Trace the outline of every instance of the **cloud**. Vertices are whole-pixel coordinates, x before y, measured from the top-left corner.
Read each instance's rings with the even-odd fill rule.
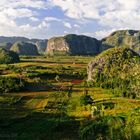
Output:
[[[71,29],[72,27],[70,23],[68,22],[63,22],[64,26],[67,28]]]
[[[68,17],[76,19],[91,18],[91,16],[94,20],[95,19],[99,17],[99,14],[97,10],[96,9],[96,3],[98,3],[98,1],[96,0],[64,0],[66,1],[62,0],[50,0],[50,1],[52,5],[53,6],[57,6],[61,8]],[[94,2],[95,1],[97,2]],[[92,4],[93,3],[95,4]]]
[[[38,26],[40,29],[44,28],[48,28],[49,26],[49,25],[46,21],[42,21]]]
[[[74,24],[75,29],[76,28],[80,28],[80,25],[76,24]]]
[[[116,28],[120,28],[124,27],[125,28],[126,26],[133,29],[138,29],[138,28],[140,24],[140,12],[134,11],[133,12],[129,10],[121,10],[119,11],[114,11],[108,12],[102,16],[103,17],[99,20],[99,24],[105,26]]]
[[[35,17],[30,17],[30,20],[34,22],[39,21],[39,19]]]
[[[111,0],[66,0],[50,0],[52,5],[58,7],[62,8],[61,9],[67,17],[74,19],[78,22],[82,20],[86,20],[87,21],[82,23],[85,24],[87,24],[87,22],[97,22],[97,24],[99,27],[106,28],[111,31],[112,30],[116,29],[116,30],[121,28],[124,29],[127,27],[128,28],[134,29],[138,29],[140,24],[140,4],[139,0],[115,0],[117,1]],[[101,35],[105,34],[104,35],[108,33],[108,31],[104,30],[100,31],[100,29],[97,33]]]
[[[49,22],[56,21],[62,21],[60,19],[53,17],[45,17],[45,21]]]
[[[69,33],[73,33],[84,34],[100,38],[104,37],[114,30],[123,29],[139,29],[140,21],[140,4],[139,0],[100,0],[0,0],[0,35],[16,35],[32,37],[46,38],[55,35],[64,33],[68,29]]]
[[[117,30],[115,29],[110,29],[108,30],[100,30],[95,32],[94,36],[98,38],[99,39],[101,39],[109,35],[113,32]]]
[[[37,37],[35,38],[46,38],[46,34],[49,27],[49,25],[43,22],[42,22],[36,26],[33,26],[29,24],[20,25],[20,26],[16,24],[13,20],[5,19],[5,23],[7,21],[9,22],[5,24],[1,22],[0,23],[0,34],[4,35],[5,36],[23,36],[31,38]]]
[[[0,3],[0,35],[9,36],[25,36],[31,38],[33,37],[44,38],[46,37],[47,31],[49,27],[49,23],[48,23],[43,19],[39,19],[39,14],[38,10],[43,9],[47,9],[48,7],[48,3],[43,0],[1,0]],[[32,24],[35,22],[37,24]]]
[[[42,9],[43,8],[44,9],[48,7],[49,5],[49,3],[48,3],[43,0],[1,0],[0,2],[0,6],[1,8],[0,9],[7,8],[15,8],[24,7],[29,8],[29,7],[38,9]]]
[[[2,13],[6,16],[10,17],[11,18],[17,18],[30,17],[34,15],[34,13],[30,10],[25,8],[17,9],[11,8],[7,8],[9,9],[5,9],[2,11],[0,12]]]

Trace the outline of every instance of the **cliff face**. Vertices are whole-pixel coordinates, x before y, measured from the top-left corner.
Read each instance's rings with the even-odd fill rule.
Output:
[[[36,41],[35,45],[36,45],[39,53],[44,53],[46,49],[47,44],[47,40],[39,40],[37,41]]]
[[[101,51],[105,50],[112,47],[119,46],[125,46],[130,48],[140,54],[140,31],[136,30],[121,30],[119,31],[113,32],[111,35],[103,39],[102,40],[102,44]]]
[[[38,55],[38,51],[36,45],[32,44],[33,43],[23,42],[16,42],[11,48],[11,50],[19,54],[20,55]]]
[[[63,52],[74,55],[94,55],[99,53],[100,42],[97,39],[81,35],[77,35],[71,34],[69,35],[67,35],[63,37],[56,37],[49,40],[48,40],[46,52],[49,53],[59,52]]]

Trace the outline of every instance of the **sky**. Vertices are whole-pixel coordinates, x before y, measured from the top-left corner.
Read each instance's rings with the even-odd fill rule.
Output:
[[[30,38],[48,39],[55,36],[59,36],[69,34],[81,34],[90,36],[95,37],[99,39],[103,38],[107,36],[112,32],[116,30],[131,29],[140,30],[140,0],[0,0],[0,36],[22,36]]]

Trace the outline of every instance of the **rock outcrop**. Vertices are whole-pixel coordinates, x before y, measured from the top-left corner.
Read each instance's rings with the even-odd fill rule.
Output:
[[[16,42],[11,48],[11,50],[19,54],[20,55],[38,55],[38,51],[36,45],[32,44],[33,43],[23,42]]]
[[[16,63],[20,61],[18,54],[12,51],[9,51],[5,49],[1,48],[0,49],[0,64],[5,64]]]
[[[101,51],[106,50],[106,49],[111,48],[117,46],[125,46],[130,48],[140,54],[140,31],[136,30],[119,30],[121,31],[116,31],[114,32],[109,36],[103,39],[102,40],[102,44]]]
[[[43,52],[44,54],[46,49],[47,43],[48,40],[39,40],[37,41],[36,41],[35,45],[37,46],[38,52],[43,54]]]
[[[67,54],[76,55],[95,55],[99,53],[100,43],[97,39],[89,37],[82,35],[68,34],[70,35],[67,35],[63,37],[56,37],[52,38],[49,40],[48,40],[46,52],[49,53],[62,52]]]
[[[88,73],[88,81],[90,81],[96,86],[102,87],[105,88],[110,88],[114,89],[117,88],[120,90],[116,90],[125,95],[126,94],[130,94],[128,95],[135,94],[139,94],[140,97],[140,69],[140,55],[131,49],[130,48],[122,47],[116,47],[107,50],[103,52],[97,56],[95,58],[92,62],[89,63],[87,71]]]

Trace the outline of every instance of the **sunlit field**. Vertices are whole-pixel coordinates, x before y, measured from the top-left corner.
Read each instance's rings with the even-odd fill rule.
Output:
[[[23,79],[27,82],[24,90],[16,92],[9,93],[5,93],[0,95],[0,136],[6,136],[11,139],[32,140],[30,139],[54,140],[58,139],[69,140],[73,140],[84,139],[88,132],[83,129],[85,123],[101,118],[111,116],[123,116],[121,117],[132,115],[131,113],[140,108],[140,102],[139,98],[135,99],[124,98],[122,97],[117,97],[113,94],[111,89],[103,89],[99,87],[91,87],[85,84],[87,77],[87,64],[95,57],[69,56],[45,56],[40,56],[36,57],[21,57],[21,62],[14,64],[0,65],[0,72],[1,76],[8,77],[18,77],[22,80]],[[81,97],[85,95],[85,93],[89,95],[92,99],[92,104],[81,104]],[[103,115],[99,114],[102,112],[97,113],[96,115],[92,116],[92,105],[99,107],[99,108],[104,105]],[[140,127],[138,123],[136,129],[138,134]],[[111,128],[115,129],[116,132],[116,128]]]

